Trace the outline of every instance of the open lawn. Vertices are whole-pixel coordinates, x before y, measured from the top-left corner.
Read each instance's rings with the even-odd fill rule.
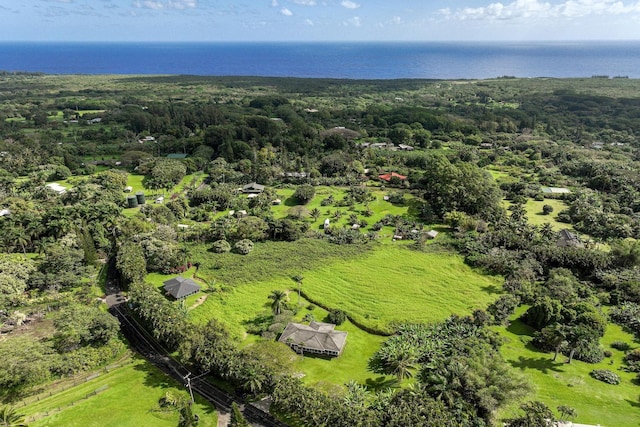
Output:
[[[529,198],[525,206],[529,223],[533,225],[541,226],[546,223],[550,223],[552,227],[556,232],[564,228],[569,228],[570,224],[561,223],[557,221],[557,217],[558,213],[568,208],[567,204],[564,201],[555,199],[546,199],[543,201],[537,201]],[[553,212],[547,216],[543,214],[543,205],[549,205],[553,207]]]
[[[553,354],[539,351],[528,343],[532,336],[532,329],[515,319],[507,329],[499,328],[500,333],[506,340],[500,351],[507,361],[535,385],[536,392],[527,399],[540,400],[555,411],[557,405],[564,405],[574,408],[578,415],[575,422],[612,427],[625,427],[638,426],[640,422],[640,406],[638,386],[632,383],[636,375],[620,370],[624,353],[609,347],[612,342],[618,340],[634,343],[633,337],[616,325],[609,324],[601,342],[605,350],[610,350],[613,354],[611,358],[606,358],[598,364],[590,364],[575,360],[570,364],[565,363],[566,357],[559,355],[557,361],[552,361]],[[613,371],[621,377],[622,381],[620,385],[610,385],[591,378],[589,374],[593,369],[607,369]],[[514,404],[510,413],[504,413],[509,416],[518,408]],[[521,314],[524,310],[520,309],[515,317]]]
[[[188,396],[183,386],[175,382],[144,360],[134,357],[130,364],[112,370],[107,373],[99,372],[97,377],[60,392],[53,391],[51,396],[45,395],[36,400],[29,398],[27,405],[16,404],[19,413],[26,414],[29,427],[55,426],[74,427],[103,427],[176,426],[178,422],[178,412],[163,413],[155,411],[158,407],[158,400],[169,391]],[[199,426],[213,427],[217,425],[217,418],[214,408],[197,397],[194,412],[200,416]]]
[[[313,230],[321,229],[325,219],[329,218],[333,226],[350,226],[349,219],[350,214],[356,214],[360,220],[364,218],[370,226],[387,215],[404,215],[409,214],[412,196],[407,194],[405,197],[407,202],[403,205],[395,205],[383,199],[386,193],[399,191],[395,189],[381,189],[377,187],[368,187],[375,199],[367,204],[369,208],[374,214],[368,217],[363,214],[368,207],[363,203],[357,203],[351,208],[344,206],[338,206],[339,202],[345,198],[348,188],[344,187],[333,187],[319,186],[313,199],[303,207],[310,211],[317,208],[321,213],[318,219],[314,221],[311,217],[307,218]],[[279,218],[286,217],[291,208],[298,205],[297,200],[292,197],[295,191],[295,187],[289,188],[277,189],[278,197],[282,200],[282,204],[271,207],[274,215]],[[321,201],[331,195],[337,203],[327,206],[321,206]],[[339,219],[335,219],[334,214],[337,210],[343,214]],[[383,228],[380,233],[391,233],[392,229]]]

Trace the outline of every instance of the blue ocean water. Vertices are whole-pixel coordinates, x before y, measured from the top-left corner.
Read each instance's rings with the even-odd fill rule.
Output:
[[[634,42],[588,42],[434,43],[185,43],[0,43],[0,70],[42,72],[52,74],[176,74],[234,76],[316,77],[362,79],[426,78],[432,79],[475,78],[490,78],[502,76],[529,77],[589,77],[597,75],[640,77],[640,41]]]

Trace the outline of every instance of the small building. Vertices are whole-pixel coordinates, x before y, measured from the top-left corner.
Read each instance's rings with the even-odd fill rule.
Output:
[[[324,220],[323,228],[326,230],[330,227],[330,218],[329,220],[328,218]]]
[[[1,209],[0,212],[0,217],[2,217],[10,215],[11,213],[10,209]]]
[[[406,180],[407,176],[402,175],[395,172],[390,172],[392,173],[388,173],[380,175],[377,177],[380,179],[387,182],[390,182],[392,178],[397,178],[402,181]]]
[[[431,230],[426,233],[426,237],[429,239],[435,239],[439,233],[438,232],[434,230]]]
[[[248,214],[246,210],[237,210],[239,211],[235,212],[235,216],[238,218],[243,218],[248,216]]]
[[[255,182],[253,182],[244,186],[243,186],[241,191],[246,194],[252,193],[254,194],[258,194],[262,193],[265,189],[265,185],[258,184]]]
[[[571,192],[568,188],[558,187],[543,187],[541,191],[545,194],[550,194],[554,195],[561,194],[570,194]]]
[[[278,341],[286,344],[297,352],[337,357],[342,353],[346,344],[347,332],[335,330],[335,324],[324,323],[312,321],[307,327],[307,325],[290,322],[281,335]]]
[[[281,199],[274,199],[272,202],[273,205],[280,205],[282,203]]]
[[[185,278],[181,276],[176,277],[163,282],[163,287],[166,293],[170,295],[177,300],[185,298],[200,291],[200,286],[196,284],[193,280],[189,278]]]
[[[160,204],[164,202],[164,198],[165,197],[161,196],[157,198],[156,197],[155,202],[156,204]]]
[[[61,195],[67,192],[67,188],[57,183],[48,183],[50,184],[46,184],[46,187],[51,190]]]
[[[247,196],[247,198],[251,199],[254,198],[258,197],[258,194],[256,193],[249,193]]]
[[[124,190],[124,192],[132,192],[133,188],[132,186],[126,186]]]
[[[559,230],[558,234],[557,247],[566,247],[583,248],[584,245],[578,236],[566,229],[564,229],[560,231]]]
[[[413,151],[414,149],[414,147],[406,144],[399,144],[398,147],[399,150],[404,151]]]

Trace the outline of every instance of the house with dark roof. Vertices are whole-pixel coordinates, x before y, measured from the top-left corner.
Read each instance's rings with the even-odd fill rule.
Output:
[[[265,188],[265,186],[260,184],[255,183],[257,182],[253,182],[244,186],[243,186],[241,191],[246,194],[258,194],[263,192]]]
[[[407,176],[402,175],[395,172],[393,172],[384,174],[378,176],[378,178],[387,182],[390,182],[392,178],[397,178],[402,181],[406,180]]]
[[[577,235],[573,233],[566,229],[559,231],[558,234],[557,247],[571,247],[580,248],[584,247],[584,245]]]
[[[294,350],[298,352],[336,357],[340,355],[344,349],[346,342],[347,332],[335,330],[335,324],[324,323],[312,321],[309,325],[301,324],[290,322],[280,336],[279,341],[285,343]]]
[[[193,280],[189,278],[185,278],[181,276],[178,276],[163,282],[165,292],[171,296],[176,299],[182,299],[187,297],[200,291],[200,286],[196,284]]]

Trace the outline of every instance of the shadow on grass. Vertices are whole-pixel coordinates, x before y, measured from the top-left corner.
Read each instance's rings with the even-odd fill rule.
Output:
[[[640,400],[635,402],[631,400],[627,399],[624,399],[629,405],[635,408],[640,408]]]
[[[502,294],[502,288],[495,285],[489,285],[482,287],[482,290],[487,293],[490,294]]]
[[[517,361],[511,361],[509,362],[513,367],[518,368],[523,371],[529,369],[534,369],[546,374],[551,371],[556,372],[564,372],[564,370],[560,368],[565,364],[546,357],[542,357],[536,358],[519,356]]]
[[[176,386],[176,383],[172,380],[165,374],[155,367],[150,363],[145,361],[144,363],[136,362],[133,368],[134,370],[142,372],[145,374],[144,381],[144,385],[148,387],[165,389],[171,387]]]
[[[508,327],[506,328],[508,332],[520,336],[528,336],[533,337],[535,330],[521,321],[517,319],[511,321]]]
[[[291,207],[296,206],[300,204],[298,200],[299,199],[297,199],[293,197],[288,197],[288,198],[284,200],[283,204],[286,206]]]
[[[382,376],[375,378],[368,378],[365,385],[369,391],[373,391],[375,392],[383,390],[390,388],[400,388],[400,381],[396,378],[391,378]]]

